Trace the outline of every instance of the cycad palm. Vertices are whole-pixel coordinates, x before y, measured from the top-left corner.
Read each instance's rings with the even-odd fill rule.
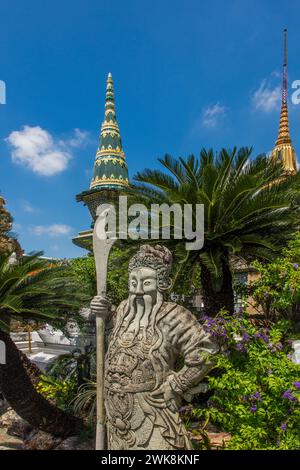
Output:
[[[39,427],[51,433],[59,435],[68,435],[80,430],[82,424],[80,420],[63,412],[58,409],[37,393],[27,371],[28,361],[17,349],[9,334],[10,325],[12,320],[30,320],[45,321],[56,324],[65,322],[68,315],[76,313],[84,300],[78,286],[70,275],[68,268],[61,266],[51,266],[37,254],[18,260],[15,264],[10,264],[8,255],[0,255],[0,339],[5,343],[6,353],[6,364],[0,366],[0,389],[11,406],[22,417],[35,427]]]
[[[202,150],[198,159],[191,155],[187,160],[181,158],[175,159],[167,155],[159,160],[167,172],[147,169],[135,176],[136,181],[135,190],[142,199],[152,203],[204,204],[204,247],[198,251],[185,252],[184,261],[179,266],[179,272],[195,265],[200,265],[203,300],[206,312],[211,315],[216,314],[223,306],[233,313],[234,301],[230,263],[231,254],[241,256],[248,260],[253,258],[270,259],[279,251],[297,227],[298,203],[297,196],[293,189],[293,183],[299,180],[298,174],[284,179],[282,165],[273,163],[267,156],[260,156],[255,159],[250,159],[251,149],[243,148],[227,152],[224,148],[218,155],[211,150]],[[186,240],[169,242],[181,249]]]

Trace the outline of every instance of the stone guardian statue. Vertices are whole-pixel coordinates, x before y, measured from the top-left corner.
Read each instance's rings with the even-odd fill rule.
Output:
[[[181,420],[178,409],[181,400],[186,394],[190,394],[213,366],[213,356],[218,349],[190,311],[175,303],[164,301],[164,294],[170,286],[170,274],[172,262],[172,256],[169,250],[162,246],[144,245],[129,262],[129,297],[113,312],[106,298],[97,295],[91,302],[91,309],[94,314],[102,315],[107,322],[107,349],[105,359],[105,405],[107,420],[107,444],[109,450],[169,450],[192,449],[187,430]]]

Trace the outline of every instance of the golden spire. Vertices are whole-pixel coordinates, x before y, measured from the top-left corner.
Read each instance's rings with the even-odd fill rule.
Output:
[[[284,31],[284,52],[283,75],[283,83],[282,98],[280,118],[279,129],[277,140],[274,149],[272,153],[272,158],[277,161],[279,160],[282,161],[284,167],[287,174],[294,174],[297,172],[296,157],[294,149],[292,145],[289,128],[288,112],[287,91],[287,28]]]

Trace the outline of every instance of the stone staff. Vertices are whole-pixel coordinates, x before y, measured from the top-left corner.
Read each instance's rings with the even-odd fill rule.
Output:
[[[102,206],[97,209],[97,218],[94,225],[93,236],[93,249],[96,269],[97,289],[98,296],[105,297],[107,285],[107,271],[109,252],[117,238],[108,238],[108,234],[105,230],[110,211],[114,212],[114,208],[104,208]],[[96,445],[96,450],[104,450],[105,446],[105,437],[106,433],[105,426],[104,384],[105,339],[105,316],[103,312],[97,311],[96,316],[96,328],[97,374],[97,393],[96,408],[97,412]]]

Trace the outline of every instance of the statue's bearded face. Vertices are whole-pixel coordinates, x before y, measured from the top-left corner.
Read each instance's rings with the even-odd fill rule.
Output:
[[[162,295],[159,291],[158,286],[157,270],[147,267],[133,268],[129,275],[129,299],[128,310],[125,316],[125,322],[130,329],[133,330],[135,335],[138,333],[140,326],[147,328],[150,320],[151,313],[155,305],[159,306],[162,300]]]
[[[154,301],[157,293],[157,274],[155,270],[151,268],[145,267],[139,267],[141,268],[136,268],[131,271],[129,278],[129,292],[137,297],[146,295],[150,295]]]

